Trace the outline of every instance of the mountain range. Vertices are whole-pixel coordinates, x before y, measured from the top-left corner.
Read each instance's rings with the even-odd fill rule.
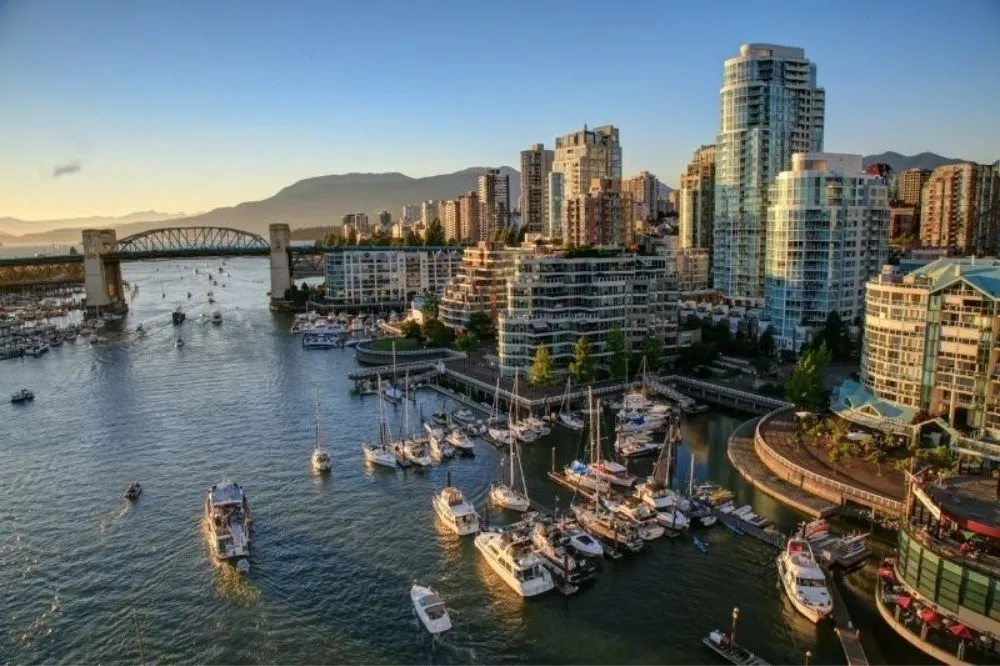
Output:
[[[269,223],[284,222],[294,229],[309,227],[323,228],[338,224],[345,213],[364,212],[373,218],[378,210],[386,209],[397,219],[404,204],[418,204],[423,201],[449,199],[476,188],[476,177],[485,171],[486,167],[473,167],[452,173],[416,178],[399,173],[355,173],[321,176],[298,181],[282,189],[269,198],[216,209],[192,216],[151,211],[139,212],[121,217],[97,217],[31,221],[0,216],[0,243],[78,243],[81,228],[115,228],[120,237],[161,226],[168,220],[172,226],[229,226],[266,235]],[[913,167],[933,169],[938,166],[964,161],[929,153],[907,156],[892,152],[864,157],[865,166],[882,161],[898,172]],[[501,167],[501,173],[510,176],[511,205],[516,207],[520,189],[520,173],[511,167]],[[660,197],[664,196],[673,189],[660,182]]]

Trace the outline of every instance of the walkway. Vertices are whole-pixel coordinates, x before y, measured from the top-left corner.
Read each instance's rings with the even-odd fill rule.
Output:
[[[835,625],[835,631],[839,639],[849,666],[868,666],[869,662],[861,642],[859,631],[854,626],[840,591],[839,582],[834,576],[827,571],[828,586],[833,602],[833,618]]]
[[[801,512],[813,517],[823,517],[838,512],[839,505],[815,496],[784,480],[772,472],[758,457],[754,448],[754,432],[759,419],[753,419],[739,426],[729,438],[727,449],[728,458],[747,483],[783,503]]]

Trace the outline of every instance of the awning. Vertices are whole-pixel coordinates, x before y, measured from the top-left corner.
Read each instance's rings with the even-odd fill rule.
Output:
[[[900,596],[896,601],[896,605],[904,609],[908,608],[912,605],[913,601],[912,597],[908,596]]]
[[[953,623],[948,629],[949,632],[955,636],[963,640],[972,640],[974,637],[973,633],[965,625],[958,623]]]
[[[926,608],[918,613],[918,617],[925,623],[930,624],[938,622],[941,619],[939,614],[930,608]]]

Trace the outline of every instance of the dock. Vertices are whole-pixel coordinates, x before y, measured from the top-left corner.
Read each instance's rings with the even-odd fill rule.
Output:
[[[861,642],[859,631],[855,627],[843,598],[837,581],[827,567],[822,567],[827,577],[828,587],[833,603],[832,619],[835,625],[835,631],[840,641],[848,666],[868,666],[869,662]]]

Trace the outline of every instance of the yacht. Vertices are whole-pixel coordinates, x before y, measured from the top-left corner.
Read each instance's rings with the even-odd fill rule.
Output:
[[[455,449],[445,439],[444,430],[430,422],[424,422],[423,426],[428,438],[430,453],[433,460],[438,461],[448,458],[452,458],[455,454]]]
[[[213,555],[218,559],[232,562],[240,573],[249,573],[250,539],[252,519],[248,501],[242,487],[230,481],[212,486],[207,493],[205,503],[205,516]]]
[[[332,463],[330,455],[326,452],[322,450],[322,436],[320,428],[318,406],[318,401],[314,391],[315,430],[315,439],[314,450],[311,457],[311,464],[314,471],[322,473],[331,471]]]
[[[522,422],[540,437],[548,436],[551,432],[550,427],[542,420],[534,416],[530,416],[522,421]]]
[[[434,590],[420,585],[413,584],[410,595],[416,614],[427,631],[434,635],[444,633],[453,627],[445,604]]]
[[[461,536],[474,534],[479,531],[479,521],[478,516],[473,505],[466,500],[460,490],[450,485],[450,473],[448,477],[448,484],[440,493],[435,495],[432,501],[433,506],[438,516],[452,531]]]
[[[495,426],[489,426],[487,429],[487,436],[489,440],[500,446],[512,444],[515,440],[512,432],[505,427]]]
[[[585,490],[606,494],[610,492],[610,485],[593,474],[587,465],[578,460],[574,460],[570,464],[565,466],[563,472],[565,477],[568,482],[575,486]]]
[[[637,480],[636,476],[628,472],[626,467],[616,462],[603,460],[590,464],[589,469],[596,477],[616,486],[624,488],[631,488]]]
[[[571,550],[582,556],[589,558],[601,558],[604,554],[604,549],[600,542],[583,530],[575,519],[569,518],[560,518],[555,523],[558,528],[568,539],[568,545]]]
[[[455,421],[462,422],[470,422],[474,420],[475,416],[473,412],[467,408],[462,408],[458,410],[452,415]]]
[[[817,623],[832,612],[833,602],[828,590],[826,577],[814,558],[810,545],[805,539],[793,538],[788,541],[786,548],[777,558],[777,567],[780,580],[786,594],[796,609],[812,622]]]
[[[447,441],[455,450],[463,455],[474,455],[474,444],[470,438],[459,428],[454,428],[446,436]]]
[[[402,389],[387,381],[384,381],[381,386],[381,392],[385,400],[394,404],[397,404],[402,401],[405,396],[404,392]]]
[[[508,429],[514,439],[524,443],[532,443],[536,441],[538,437],[537,433],[528,425],[522,422],[510,423]]]
[[[552,576],[544,564],[544,559],[536,553],[530,540],[523,535],[516,532],[483,532],[476,536],[475,545],[497,575],[521,597],[532,597],[552,590],[554,586]]]
[[[10,401],[15,404],[23,403],[35,400],[33,392],[27,389],[22,389],[12,394]]]
[[[572,549],[570,536],[565,533],[558,525],[549,521],[535,520],[531,527],[531,539],[537,553],[543,556],[548,562],[549,568],[562,580],[572,585],[579,585],[593,578],[596,574],[596,566],[583,556],[577,555]]]
[[[427,439],[409,438],[402,443],[402,447],[403,455],[408,462],[419,467],[427,467],[432,465],[433,461],[430,454]]]
[[[302,335],[302,346],[306,349],[329,349],[342,348],[344,343],[341,337],[324,333],[310,331]]]
[[[569,398],[571,390],[571,379],[567,379],[566,391],[563,400],[558,416],[559,422],[564,426],[572,430],[580,431],[585,427],[585,423],[580,417],[569,410]]]
[[[620,501],[604,501],[605,506],[614,514],[636,525],[640,537],[647,541],[662,537],[665,533],[665,527],[659,519],[659,514],[636,498],[626,498]]]
[[[644,543],[636,528],[630,523],[614,516],[599,506],[588,507],[580,504],[573,504],[572,510],[580,525],[589,533],[608,542],[621,544],[631,551],[636,552],[642,550]]]
[[[619,455],[630,459],[653,455],[655,455],[661,450],[663,445],[654,441],[649,435],[642,433],[628,436],[618,435],[615,442],[615,450]]]

